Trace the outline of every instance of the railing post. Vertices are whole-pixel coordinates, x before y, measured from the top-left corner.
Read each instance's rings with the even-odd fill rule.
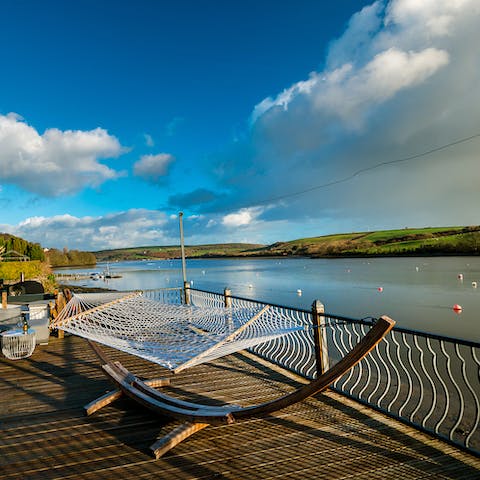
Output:
[[[231,291],[229,288],[225,288],[224,291],[224,304],[226,308],[228,308],[232,306]]]
[[[1,296],[2,298],[2,308],[5,309],[7,308],[7,292],[5,291],[3,291]]]
[[[190,282],[186,281],[184,283],[184,300],[186,305],[190,305],[191,301]]]
[[[64,295],[62,292],[58,292],[56,296],[55,301],[57,316],[62,311],[66,304],[65,300]],[[63,339],[64,337],[64,331],[60,329],[57,330],[59,339]]]
[[[225,287],[224,292],[224,302],[225,308],[231,308],[232,306],[232,300],[231,296],[232,294],[230,289]],[[233,329],[233,320],[232,315],[233,314],[229,313],[227,319],[227,324],[229,329]]]
[[[324,373],[328,369],[329,365],[327,344],[326,337],[321,330],[325,325],[325,318],[323,314],[325,313],[324,305],[319,300],[315,300],[312,305],[312,319],[315,349],[315,355],[317,374],[317,378]]]

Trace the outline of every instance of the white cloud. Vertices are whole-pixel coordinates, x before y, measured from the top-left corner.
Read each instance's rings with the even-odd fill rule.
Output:
[[[144,137],[146,146],[151,147],[152,147],[156,144],[155,143],[151,135],[146,133],[145,132]]]
[[[39,216],[27,218],[16,225],[0,225],[0,231],[11,233],[31,241],[39,242],[42,246],[60,248],[66,246],[71,249],[96,250],[150,244],[176,244],[178,234],[178,222],[169,219],[165,213],[154,210],[138,209],[132,209],[127,211],[94,217],[90,216],[78,217],[67,214],[48,217]]]
[[[171,163],[173,163],[175,159],[171,154],[163,153],[153,155],[143,155],[134,165],[134,174],[145,179],[146,180],[155,183],[168,174],[168,169]]]
[[[217,226],[217,221],[213,219],[210,219],[206,225],[206,228],[211,228],[215,226],[216,224]]]
[[[237,227],[244,226],[252,224],[255,220],[261,213],[263,209],[255,208],[245,208],[237,212],[231,213],[224,216],[222,220],[222,224],[227,227]]]
[[[329,231],[408,225],[478,223],[478,215],[473,206],[480,203],[480,191],[471,178],[478,180],[478,144],[476,140],[410,161],[372,170],[372,166],[415,155],[478,133],[480,122],[480,59],[476,47],[480,42],[480,2],[476,0],[393,0],[387,4],[380,1],[364,8],[352,17],[343,35],[331,43],[325,62],[323,71],[313,72],[286,89],[259,102],[252,111],[250,136],[241,149],[237,144],[222,156],[215,171],[223,185],[229,185],[231,196],[221,202],[231,205],[262,205],[278,197],[277,206],[262,213],[258,222],[316,220],[322,229],[329,224]],[[238,214],[227,221],[249,224],[248,214]],[[334,183],[366,168],[371,169],[344,183]],[[331,187],[315,189],[311,187],[331,183]],[[299,191],[309,192],[298,196],[287,195]]]
[[[448,63],[448,52],[430,47],[418,52],[410,51],[406,52],[392,47],[375,55],[368,63],[361,68],[355,69],[352,64],[345,64],[331,72],[312,73],[308,81],[301,81],[279,94],[275,99],[267,98],[255,107],[252,117],[253,122],[271,109],[279,107],[284,111],[288,110],[290,104],[297,102],[305,102],[320,115],[334,119],[339,116],[345,125],[357,125],[370,108],[391,98],[403,89],[410,88],[423,82]],[[300,108],[306,108],[301,103]]]
[[[377,1],[371,5],[366,6],[360,11],[354,14],[351,18],[345,31],[342,36],[334,41],[330,44],[326,62],[327,70],[331,71],[336,69],[341,66],[354,60],[358,63],[363,63],[370,53],[370,46],[372,39],[380,29],[382,25],[383,2]],[[364,55],[368,52],[367,56]]]
[[[118,157],[124,150],[118,140],[104,129],[98,128],[88,131],[59,130],[54,128],[46,130],[43,134],[39,134],[34,128],[26,123],[17,114],[11,113],[7,115],[0,115],[0,180],[17,186],[25,190],[44,196],[51,197],[75,193],[86,187],[96,187],[108,180],[118,178],[120,173],[100,163],[98,159]]]
[[[314,87],[317,85],[319,78],[316,73],[312,73],[309,80],[301,81],[298,82],[291,87],[285,90],[274,99],[273,100],[270,96],[255,106],[251,118],[251,123],[253,123],[266,112],[272,108],[279,106],[284,110],[288,110],[288,105],[298,96],[304,94],[309,95]]]
[[[40,216],[27,218],[15,225],[0,224],[0,231],[13,234],[46,247],[77,249],[91,251],[147,245],[179,245],[179,216],[156,210],[140,209],[132,209],[103,216],[92,216],[78,217],[66,214],[49,217]],[[247,237],[251,243],[260,242],[265,233],[264,225],[257,219],[261,209],[250,209],[225,217],[218,215],[207,216],[203,215],[189,215],[184,223],[186,244],[203,244],[223,242],[238,242]],[[275,229],[276,222],[270,222],[273,233],[278,239],[278,233]]]
[[[473,14],[478,14],[479,10],[479,4],[474,0],[395,0],[390,3],[385,20],[386,24],[393,23],[401,26],[406,29],[422,29],[424,35],[438,37],[453,34],[454,25],[457,16],[462,15],[469,11]]]

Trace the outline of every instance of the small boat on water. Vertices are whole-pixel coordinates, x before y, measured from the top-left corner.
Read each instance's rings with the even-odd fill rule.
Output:
[[[107,279],[111,278],[110,268],[108,262],[103,272],[103,275],[105,279]]]
[[[121,275],[117,275],[113,274],[112,273],[110,270],[108,262],[103,272],[103,278],[106,279],[117,278],[121,278]]]
[[[102,276],[100,273],[96,272],[91,272],[90,275],[90,279],[95,280],[99,280],[103,277]]]

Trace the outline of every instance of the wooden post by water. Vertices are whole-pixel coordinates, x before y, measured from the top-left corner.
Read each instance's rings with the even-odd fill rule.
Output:
[[[7,293],[8,292],[4,291],[2,293],[2,308],[5,309],[7,308]]]
[[[325,372],[329,368],[328,352],[326,338],[322,329],[325,325],[325,318],[323,314],[325,313],[324,305],[319,300],[315,300],[312,305],[312,322],[314,329],[314,334],[315,354],[316,360],[317,378]]]
[[[190,305],[191,301],[191,299],[190,294],[191,296],[190,287],[190,282],[186,281],[184,283],[184,301],[186,305]]]
[[[57,315],[62,311],[66,304],[65,300],[64,295],[62,292],[58,292],[56,296],[55,302]],[[60,339],[64,338],[64,331],[60,329],[58,329],[58,338]]]
[[[231,291],[229,288],[225,288],[224,291],[224,304],[226,308],[228,308],[232,306]]]
[[[24,282],[25,280],[25,274],[24,272],[20,272],[20,282]]]
[[[225,287],[224,292],[224,304],[225,308],[231,308],[232,306],[232,299],[231,297],[232,293],[230,289]],[[230,329],[232,329],[234,325],[233,324],[233,320],[231,312],[229,312],[227,319],[227,324]]]

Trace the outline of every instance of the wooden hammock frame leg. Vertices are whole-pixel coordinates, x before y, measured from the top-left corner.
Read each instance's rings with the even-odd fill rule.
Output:
[[[84,407],[85,414],[88,416],[94,413],[104,407],[107,406],[123,396],[122,390],[117,388],[104,394],[86,405]],[[98,344],[88,339],[88,343],[95,353],[104,364],[110,363],[110,360]],[[158,379],[152,379],[143,381],[145,384],[153,388],[157,388],[170,385],[170,378],[160,378]]]
[[[101,396],[84,406],[84,410],[86,415],[88,416],[92,414],[123,396],[122,390],[116,389]]]
[[[210,425],[209,423],[199,423],[185,422],[171,431],[171,432],[161,438],[151,445],[150,449],[153,453],[156,459],[158,459],[170,450],[187,438]]]
[[[172,397],[152,387],[159,383],[143,381],[131,373],[119,362],[111,362],[96,343],[88,341],[103,363],[102,368],[107,377],[117,386],[118,390],[102,396],[87,406],[92,413],[115,400],[119,395],[123,394],[156,413],[184,422],[151,446],[154,455],[158,458],[181,442],[195,433],[211,424],[230,424],[242,419],[264,416],[299,402],[326,389],[335,381],[360,362],[365,356],[369,354],[393,327],[395,322],[388,317],[382,316],[357,345],[332,367],[317,378],[290,393],[271,401],[248,407],[239,407],[235,405],[213,406],[189,402]]]
[[[89,416],[104,407],[107,406],[123,396],[123,391],[119,389],[115,389],[108,392],[101,396],[84,406],[85,415]],[[166,386],[170,385],[170,379],[166,378],[161,378],[157,379],[145,380],[144,383],[149,386],[153,388],[157,388]]]

